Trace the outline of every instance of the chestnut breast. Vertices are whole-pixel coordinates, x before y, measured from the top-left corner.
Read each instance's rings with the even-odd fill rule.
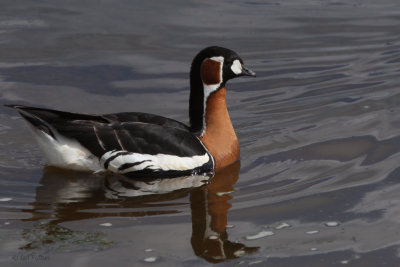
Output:
[[[206,124],[205,132],[200,138],[214,158],[215,162],[215,168],[218,169],[226,166],[238,160],[240,153],[240,148],[238,140],[229,116],[226,104],[226,88],[221,88],[221,89],[211,94],[208,98],[206,104],[205,120]]]

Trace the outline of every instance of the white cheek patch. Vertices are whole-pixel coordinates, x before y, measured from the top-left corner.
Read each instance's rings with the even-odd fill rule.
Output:
[[[233,64],[231,65],[231,69],[233,72],[234,73],[237,75],[241,74],[242,72],[242,65],[239,60],[234,60]]]

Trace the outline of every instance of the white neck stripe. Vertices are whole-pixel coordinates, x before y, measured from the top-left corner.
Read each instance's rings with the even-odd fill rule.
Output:
[[[203,136],[206,130],[206,108],[208,97],[214,92],[218,89],[219,89],[222,83],[223,79],[223,67],[224,59],[221,55],[217,57],[212,57],[208,59],[216,61],[220,63],[220,69],[219,74],[220,72],[220,76],[219,78],[220,82],[221,83],[208,85],[203,82],[204,101],[203,110],[203,128],[200,136]]]

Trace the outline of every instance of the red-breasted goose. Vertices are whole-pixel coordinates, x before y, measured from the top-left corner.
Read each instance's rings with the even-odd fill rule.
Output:
[[[35,137],[49,164],[58,167],[79,170],[101,171],[106,170],[131,177],[174,177],[199,173],[208,173],[224,167],[238,160],[240,152],[239,143],[231,122],[226,105],[226,82],[233,78],[241,76],[255,76],[254,72],[244,67],[242,59],[233,51],[222,47],[212,46],[200,51],[193,60],[190,73],[190,92],[189,107],[190,127],[175,120],[152,114],[133,112],[98,115],[81,114],[17,105],[9,105],[17,110],[32,128]]]

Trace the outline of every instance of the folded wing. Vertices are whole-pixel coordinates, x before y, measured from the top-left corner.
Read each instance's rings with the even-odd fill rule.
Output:
[[[130,176],[151,176],[158,173],[169,176],[183,175],[189,173],[207,171],[213,168],[212,158],[198,138],[189,131],[187,126],[177,121],[160,116],[143,113],[124,113],[100,115],[91,115],[71,113],[38,108],[33,108],[22,106],[12,106],[18,110],[24,118],[37,129],[56,139],[62,137],[76,141],[98,158],[105,169]]]

